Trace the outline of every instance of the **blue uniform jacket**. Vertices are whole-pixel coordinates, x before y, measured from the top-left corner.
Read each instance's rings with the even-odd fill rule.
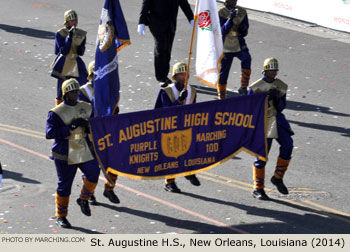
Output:
[[[68,155],[68,141],[66,137],[70,136],[70,127],[64,124],[60,117],[55,113],[51,110],[48,114],[47,122],[46,127],[46,139],[54,139],[54,143],[51,147],[52,152],[54,152],[61,155]],[[53,159],[52,155],[50,158]]]
[[[61,73],[63,69],[65,61],[65,57],[69,52],[71,48],[72,44],[71,40],[68,39],[68,35],[65,39],[59,32],[56,32],[55,37],[55,48],[54,53],[59,56],[54,64],[52,74],[50,75],[56,78],[60,78],[60,76],[56,75],[55,72]],[[79,57],[75,60],[77,60],[79,75],[80,76],[84,75],[87,76],[87,71],[84,63],[80,57]],[[79,56],[83,56],[85,51],[86,37],[81,44],[81,45],[77,47],[77,53]]]

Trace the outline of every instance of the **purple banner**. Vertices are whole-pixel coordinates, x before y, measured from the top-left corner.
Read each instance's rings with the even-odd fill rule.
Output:
[[[159,179],[176,177],[188,175],[207,170],[228,160],[243,150],[266,161],[267,156],[265,127],[266,113],[265,93],[186,105],[110,116],[91,118],[90,121],[95,151],[103,171],[135,179]]]

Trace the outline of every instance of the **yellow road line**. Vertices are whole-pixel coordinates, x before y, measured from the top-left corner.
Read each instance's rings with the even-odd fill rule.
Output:
[[[230,182],[236,183],[239,184],[252,188],[253,184],[248,183],[233,179],[233,178],[226,177],[224,176],[218,175],[208,172],[202,172],[199,174],[205,174],[205,175],[213,177],[222,179],[229,183]],[[328,192],[320,191],[316,191],[310,188],[293,188],[295,189],[291,189],[290,192],[299,193],[304,193],[306,192],[310,194],[325,194]],[[272,191],[275,189],[271,189],[265,188],[266,191]]]
[[[11,129],[14,129],[22,131],[31,133],[39,135],[45,136],[45,133],[38,131],[36,131],[24,128],[14,126],[10,125],[8,125],[0,123],[0,126],[3,127]]]
[[[0,131],[1,130],[14,133],[22,135],[30,136],[31,137],[40,139],[44,140],[42,139],[46,140],[47,139],[43,136],[41,136],[25,132],[23,132],[16,130],[4,128],[0,127]]]
[[[346,213],[344,213],[337,210],[323,206],[307,200],[305,200],[301,201],[314,207],[317,207],[323,209],[325,209],[323,210],[319,210],[303,204],[291,200],[283,199],[279,199],[282,201],[305,208],[306,208],[315,213],[322,214],[320,215],[325,215],[331,218],[350,223],[350,219],[346,216],[350,216]],[[327,208],[327,212],[324,211]],[[337,214],[339,215],[334,215]]]
[[[253,189],[251,185],[250,188],[245,187],[235,184],[230,183],[230,182],[218,180],[213,178],[202,175],[202,173],[198,173],[200,174],[195,174],[200,178],[201,178],[214,182],[225,185],[231,187],[236,188],[247,191],[252,191]]]
[[[220,178],[227,181],[231,181],[235,183],[243,185],[248,186],[251,188],[252,188],[252,184],[251,184],[237,180],[236,180],[232,178],[222,176],[207,172],[202,172],[199,174],[204,174],[208,176],[219,178]]]
[[[301,203],[296,202],[291,200],[285,199],[278,199],[285,202],[286,202],[290,204],[295,205],[308,209],[308,210],[318,214],[325,215],[331,218],[336,219],[347,222],[350,222],[350,220],[346,218],[346,216],[343,217],[343,216],[334,215],[333,213],[338,210],[328,208],[328,212],[324,212],[323,210],[319,210],[303,204]],[[319,205],[320,208],[325,207],[320,205]],[[302,202],[305,202],[306,204],[306,200]],[[308,201],[311,203],[314,203],[310,201]],[[318,205],[317,203],[316,205]]]
[[[335,214],[341,215],[345,217],[349,217],[350,217],[350,214],[340,211],[324,206],[313,202],[308,200],[303,200],[301,201],[305,203],[321,209],[331,212]],[[348,218],[347,221],[350,222],[350,219]]]
[[[310,188],[307,190],[301,190],[298,188],[293,188],[288,190],[290,191],[288,192],[297,193],[301,193],[316,194],[322,195],[323,194],[327,194],[327,192],[322,191],[318,191],[310,189]]]

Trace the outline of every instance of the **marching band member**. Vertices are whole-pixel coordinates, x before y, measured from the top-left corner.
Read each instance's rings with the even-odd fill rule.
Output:
[[[77,13],[73,10],[69,10],[64,13],[64,27],[58,30],[55,35],[55,53],[57,56],[51,66],[52,70],[51,75],[52,76],[58,79],[57,84],[57,90],[56,105],[62,102],[62,94],[61,90],[62,82],[70,78],[74,78],[78,80],[80,86],[85,84],[87,76],[87,71],[84,63],[79,56],[83,56],[85,51],[86,37],[86,31],[76,28],[78,24],[78,18]]]
[[[172,71],[172,80],[175,82],[168,86],[160,89],[158,96],[156,101],[155,108],[159,108],[191,104],[196,102],[196,90],[191,85],[189,89],[184,89],[187,67],[186,63],[179,62],[174,65]],[[165,190],[175,193],[181,193],[181,190],[177,186],[174,178],[170,179],[165,179]],[[195,175],[189,175],[184,177],[189,180],[193,186],[200,186],[200,182]]]
[[[247,13],[245,9],[236,5],[238,0],[225,0],[223,7],[219,9],[219,18],[222,32],[223,40],[224,55],[221,61],[221,65],[219,82],[217,87],[218,91],[218,98],[222,99],[226,98],[226,92],[227,82],[231,66],[234,58],[238,58],[241,62],[241,86],[238,90],[240,94],[247,94],[247,88],[249,83],[251,72],[251,56],[244,38],[248,33],[249,26]]]
[[[88,118],[92,116],[92,106],[88,103],[82,101],[78,101],[78,96],[80,85],[76,79],[71,78],[63,82],[62,87],[62,97],[64,101],[49,111],[47,120],[46,131],[46,139],[55,139],[51,149],[51,154],[50,158],[54,160],[58,178],[58,186],[56,192],[56,224],[63,228],[71,228],[71,225],[67,219],[69,200],[73,181],[78,167],[84,174],[83,185],[80,196],[77,200],[83,214],[87,216],[91,215],[90,207],[88,202],[97,185],[100,169],[96,160],[93,156],[88,146],[87,133],[89,130]]]
[[[249,87],[248,95],[255,93],[264,92],[268,92],[268,111],[267,134],[268,151],[270,150],[273,139],[277,140],[280,146],[277,162],[274,173],[271,179],[272,184],[276,186],[278,191],[283,194],[288,194],[288,190],[283,182],[283,178],[290,162],[293,149],[293,141],[291,137],[294,133],[291,128],[287,120],[282,112],[286,106],[286,95],[288,87],[285,83],[276,77],[279,68],[277,59],[273,58],[268,58],[264,61],[263,68],[263,77],[252,84]],[[263,161],[257,158],[253,165],[253,171],[254,187],[253,196],[260,200],[269,200],[269,199],[264,190],[265,168],[266,162]]]

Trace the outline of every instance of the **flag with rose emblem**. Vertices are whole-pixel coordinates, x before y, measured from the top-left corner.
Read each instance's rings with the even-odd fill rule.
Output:
[[[215,0],[197,0],[196,8],[195,17],[198,20],[197,35],[196,68],[197,79],[201,82],[207,85],[215,88],[218,81],[220,69],[220,62],[223,55],[223,44],[222,40],[220,23],[217,9],[217,5]]]

